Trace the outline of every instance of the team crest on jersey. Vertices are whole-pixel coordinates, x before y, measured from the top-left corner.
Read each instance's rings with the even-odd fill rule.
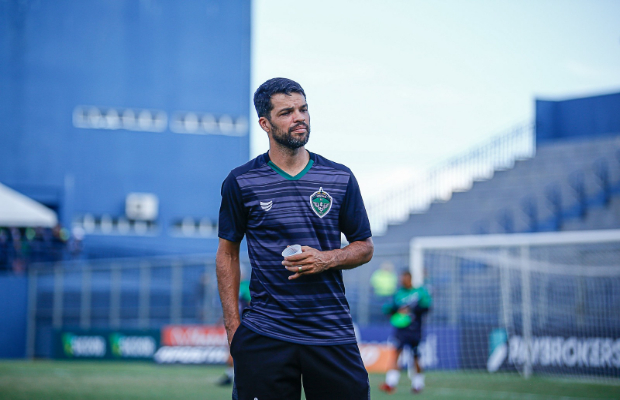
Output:
[[[311,207],[315,214],[321,218],[328,214],[331,209],[333,201],[332,196],[325,192],[322,187],[318,191],[314,192],[310,197],[310,203]]]

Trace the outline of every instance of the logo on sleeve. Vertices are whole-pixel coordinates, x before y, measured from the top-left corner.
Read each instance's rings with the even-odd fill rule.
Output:
[[[311,207],[315,214],[321,218],[323,218],[331,209],[333,201],[332,196],[325,192],[321,187],[318,191],[314,192],[310,197],[310,203]]]
[[[273,204],[273,201],[270,201],[266,202],[260,201],[260,205],[261,207],[264,211],[268,211],[272,208]]]

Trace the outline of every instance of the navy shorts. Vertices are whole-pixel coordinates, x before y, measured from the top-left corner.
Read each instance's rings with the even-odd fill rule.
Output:
[[[357,344],[334,345],[330,346],[301,345],[267,337],[254,332],[242,324],[237,330],[233,338],[230,351],[233,358],[235,375],[233,391],[233,400],[300,400],[302,387],[308,400],[324,400],[328,399],[349,400],[370,400],[370,391],[367,373],[363,364]]]
[[[416,332],[409,329],[396,329],[392,338],[391,337],[391,342],[397,350],[402,350],[406,346],[410,347],[415,358],[420,356],[418,347],[420,342],[420,336]]]

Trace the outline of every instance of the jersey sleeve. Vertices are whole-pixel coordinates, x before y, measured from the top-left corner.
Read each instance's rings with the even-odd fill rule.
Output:
[[[422,286],[420,293],[420,298],[419,303],[420,307],[425,308],[427,309],[431,307],[432,303],[432,298],[430,294],[426,288]]]
[[[349,242],[364,240],[372,236],[368,217],[357,181],[352,173],[351,173],[346,192],[341,209],[340,208],[339,221],[340,229]]]
[[[224,181],[222,185],[221,192],[222,199],[219,214],[218,237],[224,239],[234,242],[240,242],[245,234],[247,223],[247,212],[245,209],[240,188],[235,176],[231,173]]]
[[[398,310],[398,306],[396,302],[396,299],[395,294],[390,301],[383,304],[382,308],[382,312],[387,315],[392,315]]]

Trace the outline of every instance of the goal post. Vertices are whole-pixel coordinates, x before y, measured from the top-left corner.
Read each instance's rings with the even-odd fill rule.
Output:
[[[459,332],[459,369],[485,370],[491,373],[517,371],[527,378],[533,374],[583,377],[618,381],[620,377],[620,230],[604,230],[495,235],[417,237],[410,241],[410,267],[414,285],[426,285],[433,295],[434,307],[428,318],[434,326],[445,325]]]

